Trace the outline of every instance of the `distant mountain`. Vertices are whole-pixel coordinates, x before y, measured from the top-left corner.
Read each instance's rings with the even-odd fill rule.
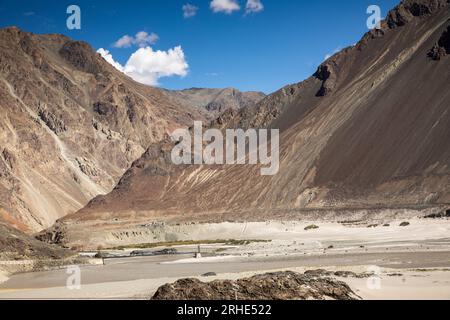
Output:
[[[235,110],[251,107],[262,100],[265,96],[265,94],[261,92],[242,92],[233,88],[217,89],[212,89],[193,88],[179,91],[169,91],[169,93],[175,97],[179,102],[181,104],[187,104],[188,106],[197,108],[206,111],[204,115],[210,119],[214,119],[222,113],[230,109]]]
[[[282,219],[297,218],[302,215],[314,214],[335,219],[338,212],[351,213],[353,218],[382,211],[393,213],[448,206],[450,202],[450,58],[449,38],[450,24],[449,2],[445,0],[405,0],[390,12],[381,29],[368,32],[356,45],[345,49],[324,62],[313,76],[301,83],[285,87],[249,108],[225,111],[212,125],[222,128],[280,128],[280,172],[274,176],[260,176],[260,166],[174,166],[170,161],[171,141],[163,141],[153,145],[129,169],[112,192],[94,199],[83,209],[62,219],[58,225],[65,230],[65,242],[91,246],[94,242],[109,245],[122,242],[153,241],[155,234],[145,226],[151,221],[159,220],[168,222],[195,221],[264,220],[278,217]]]

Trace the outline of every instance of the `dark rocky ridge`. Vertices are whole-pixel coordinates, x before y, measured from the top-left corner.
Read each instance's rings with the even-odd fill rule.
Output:
[[[88,43],[81,41],[68,41],[63,45],[59,51],[59,54],[69,63],[78,70],[95,75],[103,71],[101,66],[98,62],[97,57],[93,54],[94,50]]]
[[[323,277],[317,277],[313,275],[300,274],[292,272],[279,272],[253,276],[253,277],[235,281],[225,280],[218,280],[207,283],[204,283],[196,279],[181,279],[172,284],[167,284],[159,288],[151,300],[327,300],[331,299],[340,300],[354,300],[358,299],[357,295],[352,291],[348,285],[342,282],[331,278]]]
[[[429,52],[428,56],[434,60],[440,60],[450,53],[450,19],[449,21],[449,25],[440,38]]]
[[[395,8],[389,12],[386,21],[387,26],[392,29],[393,28],[400,27],[405,25],[414,19],[414,17],[419,17],[427,15],[430,15],[443,8],[446,8],[449,2],[448,0],[402,0],[400,4]]]

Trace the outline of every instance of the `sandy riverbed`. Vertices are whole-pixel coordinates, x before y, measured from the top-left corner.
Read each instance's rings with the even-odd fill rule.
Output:
[[[173,256],[143,257],[107,260],[104,266],[81,266],[81,290],[69,290],[66,286],[67,276],[66,269],[15,275],[0,285],[0,299],[69,299],[73,298],[104,299],[147,299],[163,284],[187,277],[198,277],[203,280],[224,279],[236,279],[270,271],[290,270],[302,272],[306,270],[319,269],[353,271],[359,273],[377,271],[377,278],[371,278],[372,285],[368,284],[368,279],[347,278],[343,280],[349,284],[358,295],[365,299],[450,299],[450,220],[410,220],[407,227],[400,227],[401,220],[390,222],[389,226],[370,227],[363,225],[346,226],[341,224],[317,222],[318,229],[305,231],[305,226],[315,223],[281,222],[237,224],[224,224],[196,226],[197,233],[184,234],[187,240],[210,240],[212,234],[215,239],[248,239],[271,240],[267,242],[251,242],[245,245],[224,246],[220,245],[209,245],[201,246],[209,255],[201,259],[193,259],[191,254]],[[184,246],[176,248],[183,252],[194,252],[197,246]],[[205,272],[215,272],[218,276],[210,278],[201,278]]]
[[[430,269],[426,270],[418,269],[397,269],[381,268],[380,273],[377,277],[365,279],[343,278],[337,278],[346,282],[363,300],[427,299],[433,299],[450,300],[450,269]],[[147,299],[155,293],[158,287],[166,283],[175,282],[179,278],[173,277],[171,278],[143,279],[139,280],[110,282],[82,285],[81,290],[69,290],[64,287],[57,287],[37,289],[0,289],[0,299],[87,299]],[[242,272],[240,273],[224,273],[214,277],[194,277],[204,281],[211,281],[217,279],[228,279],[233,280],[252,276],[262,272]],[[343,268],[325,268],[331,271],[341,270],[359,272],[374,268],[370,266],[356,266]],[[315,269],[300,267],[296,268],[267,270],[267,272],[289,270],[299,272]]]

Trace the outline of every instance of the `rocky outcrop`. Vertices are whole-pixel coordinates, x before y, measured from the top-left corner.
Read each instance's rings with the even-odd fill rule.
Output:
[[[432,49],[428,52],[428,56],[434,60],[440,60],[445,57],[445,56],[450,54],[450,25],[449,25],[440,38],[435,44]]]
[[[56,223],[53,227],[52,229],[42,231],[36,235],[35,236],[36,239],[42,242],[50,244],[54,244],[59,245],[63,244],[65,234],[64,227]]]
[[[330,61],[320,66],[314,76],[318,78],[318,79],[322,81],[322,85],[317,94],[318,97],[323,97],[327,95],[333,91],[336,85],[337,76],[336,73],[335,68],[332,61]]]
[[[94,50],[88,43],[80,41],[67,41],[62,47],[59,51],[59,54],[68,62],[74,67],[78,70],[82,71],[96,75],[102,71],[102,66],[99,62],[100,57],[94,54],[93,55]]]
[[[218,280],[206,283],[196,279],[182,279],[172,284],[167,284],[159,288],[152,298],[154,300],[327,300],[331,299],[340,300],[355,300],[359,298],[351,289],[348,285],[343,282],[330,278],[296,273],[292,272],[280,272],[260,275],[234,281],[228,280]]]
[[[428,53],[428,56],[432,59],[438,61],[440,60],[447,55],[445,48],[441,47],[437,42],[433,47]]]
[[[447,54],[450,54],[450,24],[445,31],[443,33],[441,37],[438,41],[438,45],[443,48],[444,48]],[[450,20],[449,21],[450,23]]]
[[[386,22],[390,29],[405,25],[414,19],[414,17],[419,17],[432,14],[441,9],[447,6],[449,2],[448,0],[403,0],[398,6],[389,12],[386,21]]]
[[[65,125],[63,120],[59,119],[56,115],[46,110],[39,110],[39,116],[41,119],[49,128],[51,130],[56,134],[59,134],[66,131],[67,129],[66,125]]]

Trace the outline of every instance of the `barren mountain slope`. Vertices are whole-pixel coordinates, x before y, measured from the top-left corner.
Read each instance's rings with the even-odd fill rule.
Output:
[[[109,192],[132,162],[141,156],[150,144],[161,140],[164,135],[175,128],[192,124],[193,119],[204,119],[195,108],[181,106],[162,90],[138,84],[116,70],[91,49],[88,44],[71,40],[61,35],[33,35],[13,27],[0,30],[0,220],[25,231],[37,231],[50,226],[57,219],[81,208],[96,195]]]
[[[274,176],[260,176],[260,166],[173,166],[170,161],[172,145],[169,141],[154,145],[125,174],[116,188],[109,195],[97,197],[82,210],[63,219],[67,240],[82,243],[83,227],[99,232],[94,236],[114,238],[112,234],[101,234],[102,230],[123,228],[127,223],[142,223],[141,234],[146,232],[144,222],[165,219],[222,221],[232,219],[260,220],[269,217],[294,215],[312,211],[325,213],[340,210],[358,210],[387,209],[398,210],[445,206],[450,203],[450,53],[448,39],[450,17],[447,0],[407,0],[390,12],[381,29],[367,33],[356,46],[347,48],[322,64],[315,75],[300,84],[289,86],[266,98],[254,107],[238,111],[228,111],[213,125],[223,127],[269,127],[281,129],[280,172]]]
[[[52,259],[57,260],[75,255],[75,253],[57,246],[46,244],[31,237],[23,233],[18,230],[1,223],[0,224],[0,246],[2,249],[0,253],[0,261],[28,260],[32,260],[45,259],[43,260]]]

